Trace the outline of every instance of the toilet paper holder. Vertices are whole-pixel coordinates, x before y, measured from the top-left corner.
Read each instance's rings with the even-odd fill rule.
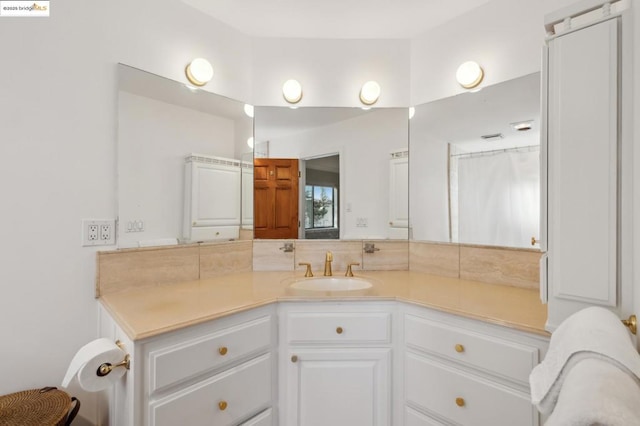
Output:
[[[97,376],[102,377],[107,375],[115,368],[120,367],[124,367],[128,370],[130,370],[130,354],[125,354],[123,361],[114,365],[110,363],[104,363],[99,366],[96,372]],[[124,351],[124,345],[119,339],[115,343],[118,347]]]

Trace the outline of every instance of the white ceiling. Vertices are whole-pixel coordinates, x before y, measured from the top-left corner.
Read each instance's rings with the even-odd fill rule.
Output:
[[[539,144],[540,120],[540,72],[529,75],[484,88],[477,92],[469,92],[417,106],[411,124],[411,142],[422,139],[448,142],[456,145],[465,152],[475,152],[509,148]],[[532,120],[532,130],[520,132],[513,129],[510,124]],[[481,140],[481,135],[501,133],[504,138],[490,141]]]
[[[255,129],[255,138],[259,141],[268,141],[291,136],[295,134],[307,132],[313,129],[330,125],[357,117],[379,109],[364,110],[360,108],[338,107],[307,107],[294,109],[286,107],[256,107],[254,123]]]
[[[263,37],[305,38],[324,39],[409,39],[482,5],[491,0],[290,0],[181,0],[185,3],[250,36]]]
[[[195,88],[186,84],[169,79],[132,67],[119,63],[118,70],[118,86],[120,90],[166,103],[237,121],[250,119],[245,115],[243,103],[223,96]]]

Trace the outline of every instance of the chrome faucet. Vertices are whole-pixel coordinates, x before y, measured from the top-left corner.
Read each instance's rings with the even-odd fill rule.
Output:
[[[325,261],[324,276],[332,276],[331,262],[333,261],[333,256],[331,251],[327,251]]]

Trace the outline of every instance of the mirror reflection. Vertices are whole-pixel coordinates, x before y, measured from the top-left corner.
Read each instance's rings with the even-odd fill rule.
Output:
[[[251,220],[243,222],[241,218],[252,217],[250,200],[244,202],[240,191],[244,181],[251,181],[252,155],[246,140],[252,136],[253,120],[245,114],[243,103],[208,92],[128,66],[118,64],[118,142],[117,153],[118,181],[118,234],[120,247],[133,247],[240,238],[243,227],[251,229]]]
[[[540,167],[539,157],[540,117],[540,74],[537,73],[456,96],[417,106],[410,124],[411,158],[410,169],[412,239],[416,240],[516,247],[531,247],[531,237],[539,237]]]
[[[408,110],[403,108],[385,108],[364,110],[360,108],[270,107],[255,107],[254,214],[255,238],[360,239],[407,239],[408,233]]]

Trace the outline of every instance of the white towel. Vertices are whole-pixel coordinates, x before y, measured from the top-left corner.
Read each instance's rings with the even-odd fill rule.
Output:
[[[566,376],[555,408],[544,426],[590,426],[595,425],[618,426],[640,426],[640,386],[633,376],[628,374],[613,364],[602,359],[584,359],[573,367]]]
[[[612,313],[604,308],[596,307],[589,307],[574,314],[565,320],[552,335],[548,352],[543,362],[534,368],[530,375],[530,382],[532,402],[536,405],[541,413],[548,414],[553,411],[565,377],[578,362],[589,358],[599,358],[615,365],[627,374],[634,376],[635,380],[640,380],[640,356],[634,347],[629,333],[619,319]]]

